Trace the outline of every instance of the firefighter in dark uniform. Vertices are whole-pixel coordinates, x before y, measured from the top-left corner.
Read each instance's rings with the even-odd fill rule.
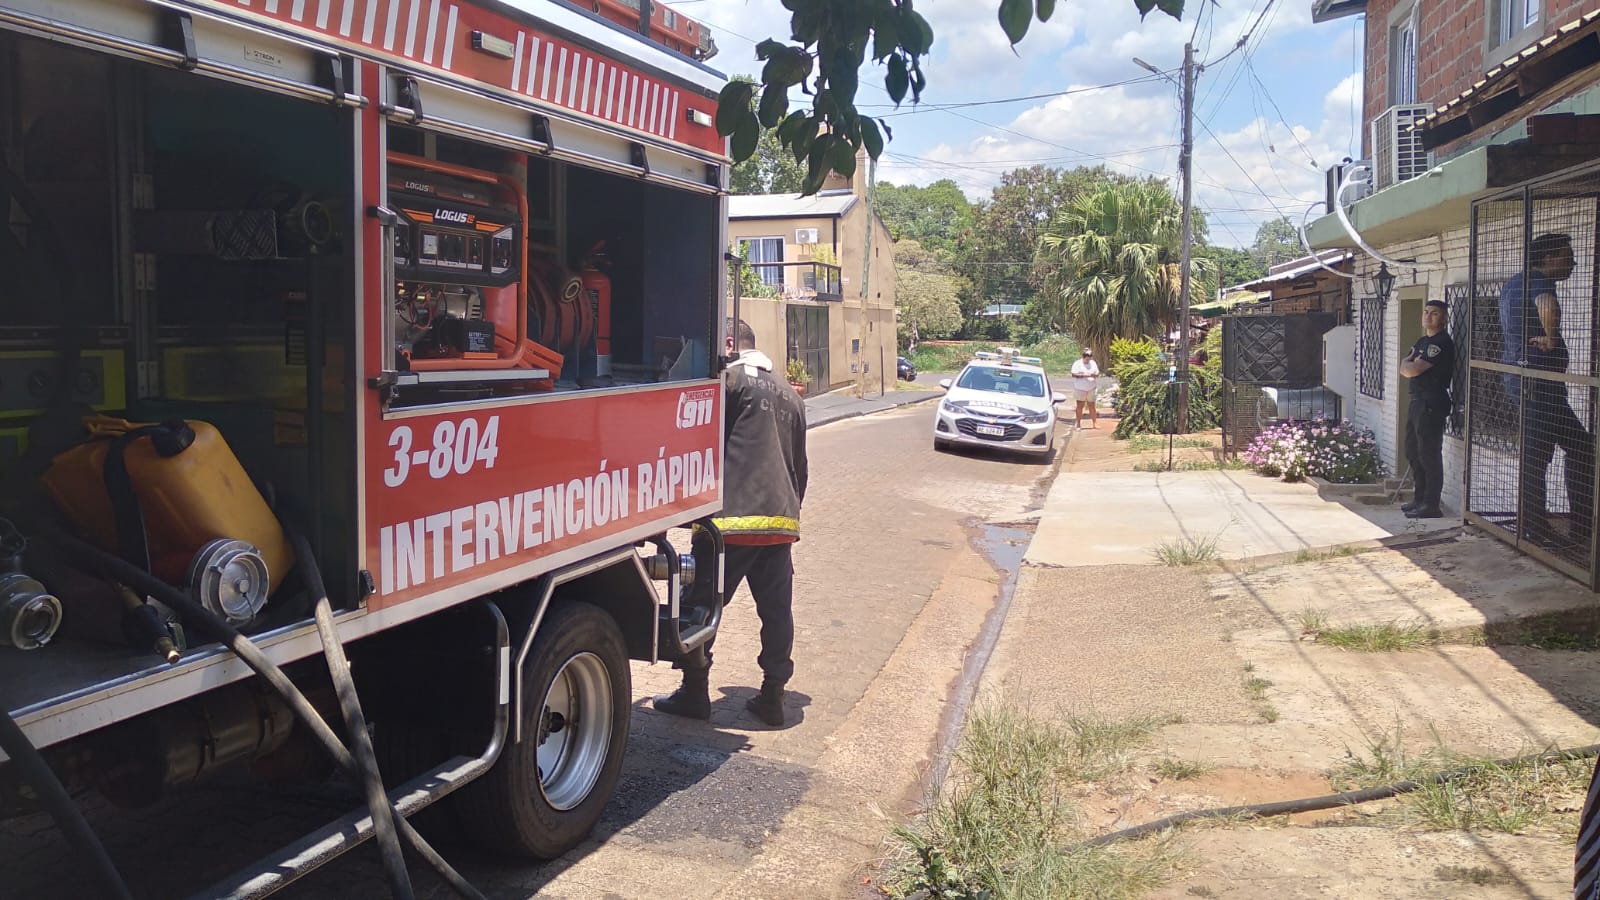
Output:
[[[724,510],[714,520],[726,540],[724,603],[743,581],[748,581],[761,625],[758,663],[764,673],[761,690],[745,707],[770,727],[785,725],[784,692],[794,668],[791,656],[794,636],[792,544],[798,540],[799,516],[808,481],[805,405],[784,378],[776,376],[772,360],[756,348],[753,330],[742,321],[737,324],[737,356],[727,369],[725,388]],[[711,715],[708,684],[712,642],[674,665],[683,671],[682,685],[673,694],[653,699],[654,709],[674,715],[706,720]]]
[[[1415,342],[1408,356],[1400,364],[1400,374],[1410,380],[1408,417],[1405,450],[1413,475],[1415,490],[1413,501],[1402,507],[1407,518],[1440,518],[1443,514],[1440,507],[1440,495],[1443,484],[1442,441],[1451,406],[1449,390],[1454,368],[1456,349],[1446,330],[1448,309],[1444,300],[1432,299],[1425,303],[1422,320],[1425,334]]]

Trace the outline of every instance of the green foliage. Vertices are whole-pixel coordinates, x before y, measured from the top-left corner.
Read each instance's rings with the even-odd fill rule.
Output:
[[[769,130],[762,133],[751,156],[735,164],[730,172],[730,192],[739,195],[764,194],[796,194],[800,191],[805,173],[799,163],[778,142],[776,132]],[[742,80],[753,85],[753,80],[745,76],[735,76],[735,80]]]
[[[1222,363],[1222,325],[1217,324],[1207,330],[1201,345],[1206,354],[1205,365],[1220,372]]]
[[[1166,185],[1157,181],[1106,186],[1058,211],[1040,238],[1034,271],[1044,274],[1043,301],[1049,305],[1049,318],[1060,330],[1069,331],[1092,346],[1105,347],[1115,337],[1137,337],[1165,333],[1177,315],[1181,289],[1180,249],[1182,212]],[[1191,303],[1208,296],[1214,288],[1215,266],[1204,257],[1193,260],[1190,288]]]
[[[883,120],[860,115],[855,106],[861,71],[868,59],[882,68],[884,89],[897,106],[908,97],[916,104],[928,82],[921,65],[935,41],[932,27],[909,0],[783,0],[791,14],[789,44],[768,38],[756,46],[756,57],[765,62],[759,84],[733,80],[721,91],[715,122],[718,133],[729,138],[733,159],[741,162],[754,154],[763,130],[775,130],[780,146],[807,167],[802,192],[815,194],[830,171],[849,178],[855,170],[857,151],[863,148],[876,160],[893,134]],[[1033,18],[1049,19],[1057,0],[1000,0],[999,22],[1013,45],[1022,38]],[[1133,0],[1142,17],[1155,9],[1180,19],[1184,0]],[[790,111],[790,90],[796,87],[811,98],[810,108]]]
[[[1220,286],[1229,287],[1260,278],[1266,274],[1266,267],[1252,251],[1233,248],[1212,246],[1201,249],[1200,254],[1212,259],[1218,268]]]
[[[972,230],[961,239],[954,266],[972,285],[971,295],[964,308],[970,317],[990,303],[1015,303],[1028,307],[1023,316],[1032,330],[1053,330],[1049,314],[1042,314],[1034,300],[1043,275],[1034,271],[1034,257],[1040,235],[1058,210],[1082,196],[1110,184],[1134,183],[1139,180],[1100,166],[1062,169],[1036,165],[1006,172],[988,200],[976,207]]]
[[[787,361],[786,370],[786,376],[788,381],[792,383],[801,384],[809,382],[810,378],[810,374],[808,370],[801,360],[797,359],[791,359]]]
[[[750,245],[747,243],[737,243],[737,255],[741,261],[738,265],[731,261],[727,263],[729,270],[729,284],[737,283],[740,289],[740,296],[746,298],[775,298],[780,295],[774,287],[764,282],[756,270],[749,263]],[[730,252],[734,249],[730,244]]]
[[[924,187],[912,185],[905,186],[883,183],[876,185],[873,195],[873,209],[883,220],[898,248],[901,242],[908,240],[917,242],[942,259],[950,258],[960,251],[960,238],[971,230],[974,220],[974,207],[954,180],[944,179]]]
[[[956,333],[962,325],[960,294],[965,283],[944,263],[942,254],[931,252],[914,239],[897,241],[894,248],[899,341],[906,346],[926,340],[946,338]]]
[[[958,372],[979,351],[994,351],[997,346],[1017,346],[1022,354],[1040,358],[1046,372],[1054,377],[1063,377],[1070,373],[1071,364],[1077,359],[1080,352],[1078,343],[1069,335],[1050,335],[1033,344],[1007,344],[1003,342],[979,341],[943,344],[919,344],[917,350],[907,356],[920,373]]]
[[[1131,361],[1116,368],[1114,373],[1118,383],[1118,422],[1113,436],[1123,440],[1139,433],[1170,433],[1175,426],[1177,390],[1166,383],[1169,363],[1160,359]],[[1201,431],[1216,427],[1220,420],[1221,377],[1218,370],[1203,366],[1190,366],[1189,371],[1190,382],[1188,424],[1190,431]]]
[[[1124,338],[1116,338],[1110,343],[1108,351],[1109,370],[1114,376],[1118,367],[1127,363],[1147,363],[1156,359],[1161,355],[1160,347],[1155,341],[1147,338],[1132,339]]]
[[[1263,222],[1258,228],[1251,251],[1256,261],[1265,269],[1277,264],[1297,259],[1305,255],[1305,250],[1300,240],[1298,227],[1287,215]]]

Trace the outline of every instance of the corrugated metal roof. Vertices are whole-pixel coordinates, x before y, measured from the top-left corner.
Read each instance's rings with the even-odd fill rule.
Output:
[[[1318,271],[1322,267],[1313,257],[1304,257],[1281,266],[1274,266],[1277,270],[1267,275],[1226,289],[1230,291],[1248,290],[1281,282],[1292,281],[1302,276]],[[1323,251],[1319,256],[1322,263],[1328,266],[1335,266],[1355,259],[1352,251]]]
[[[856,194],[846,189],[818,193],[808,198],[793,194],[735,195],[729,197],[729,220],[816,217],[835,217],[843,215],[857,200]]]

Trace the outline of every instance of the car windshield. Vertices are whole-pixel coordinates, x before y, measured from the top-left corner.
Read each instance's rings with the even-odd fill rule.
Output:
[[[957,387],[979,391],[1013,395],[1030,398],[1040,398],[1045,396],[1043,379],[1039,374],[1002,367],[985,367],[971,366],[963,371],[957,383]]]

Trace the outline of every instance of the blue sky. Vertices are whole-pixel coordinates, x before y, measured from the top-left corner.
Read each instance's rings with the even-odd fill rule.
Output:
[[[1065,167],[1103,163],[1133,174],[1175,175],[1179,127],[1177,88],[1136,66],[1133,56],[1174,72],[1181,63],[1185,41],[1195,35],[1198,60],[1212,63],[1197,79],[1195,203],[1209,214],[1212,242],[1234,246],[1249,244],[1260,222],[1286,213],[1296,220],[1324,194],[1323,169],[1359,152],[1361,16],[1313,25],[1306,0],[1230,0],[1205,5],[1195,32],[1204,0],[1191,0],[1182,23],[1156,12],[1141,22],[1132,0],[1062,0],[1049,24],[1036,23],[1013,53],[996,20],[998,0],[922,0],[916,7],[931,21],[936,34],[922,107],[890,108],[880,72],[863,74],[862,111],[887,116],[895,135],[878,167],[879,181],[922,184],[950,177],[973,199],[985,197],[1005,170],[1036,163]],[[787,37],[788,13],[778,0],[682,0],[668,4],[712,27],[720,52],[711,64],[729,74],[759,74],[751,40]],[[1063,91],[1069,95],[943,110],[935,107]],[[1248,31],[1252,33],[1245,47],[1223,58]]]

